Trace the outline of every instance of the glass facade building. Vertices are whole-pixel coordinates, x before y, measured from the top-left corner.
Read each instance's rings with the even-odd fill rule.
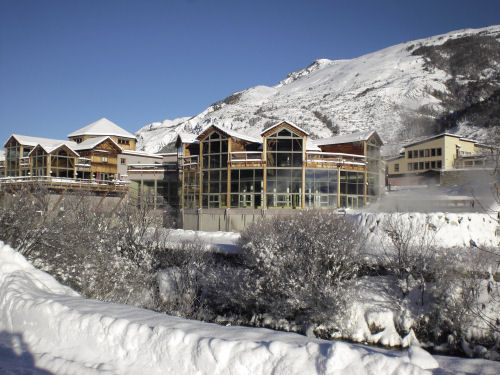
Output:
[[[181,209],[261,209],[340,208],[344,207],[361,208],[378,196],[380,191],[381,173],[380,148],[382,143],[376,131],[360,133],[320,140],[311,140],[308,133],[295,125],[284,121],[263,131],[261,140],[213,125],[209,127],[195,139],[185,142],[179,137],[177,142],[180,179],[181,183]]]

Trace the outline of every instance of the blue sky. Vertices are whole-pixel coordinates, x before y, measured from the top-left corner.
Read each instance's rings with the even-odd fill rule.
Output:
[[[11,133],[65,139],[67,134],[104,116],[133,133],[150,122],[197,114],[213,103],[237,91],[257,85],[275,85],[289,73],[306,66],[318,58],[340,59],[353,58],[394,44],[465,28],[478,28],[500,23],[500,1],[494,0],[347,1],[321,0],[135,0],[0,0],[0,137],[2,145]]]

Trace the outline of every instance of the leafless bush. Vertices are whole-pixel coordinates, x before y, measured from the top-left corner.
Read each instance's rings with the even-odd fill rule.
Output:
[[[50,273],[87,297],[154,308],[158,303],[155,274],[157,267],[155,254],[164,246],[165,236],[159,228],[163,220],[162,213],[152,211],[150,204],[138,207],[125,203],[115,212],[93,209],[92,197],[81,195],[70,195],[51,200],[46,191],[36,189],[19,192],[15,195],[5,195],[2,200],[2,206],[0,210],[0,223],[4,224],[0,230],[0,238],[17,249],[38,267]]]
[[[242,249],[242,263],[252,271],[251,276],[243,279],[246,284],[245,300],[255,300],[256,308],[261,311],[287,318],[301,318],[314,323],[330,317],[338,310],[344,300],[342,291],[345,282],[356,276],[359,269],[358,252],[361,241],[361,236],[356,227],[343,217],[324,211],[303,211],[291,216],[279,216],[255,223],[242,233],[239,244]]]

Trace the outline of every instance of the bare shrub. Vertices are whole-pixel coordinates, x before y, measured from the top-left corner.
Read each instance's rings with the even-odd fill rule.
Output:
[[[277,216],[267,220],[255,223],[242,233],[239,243],[242,249],[242,263],[252,271],[250,276],[242,279],[246,286],[245,300],[254,300],[257,311],[270,313],[285,318],[303,319],[312,322],[318,322],[329,318],[341,307],[344,300],[342,292],[345,282],[356,276],[359,269],[358,252],[361,240],[360,234],[353,224],[343,217],[324,211],[302,211],[292,216]]]

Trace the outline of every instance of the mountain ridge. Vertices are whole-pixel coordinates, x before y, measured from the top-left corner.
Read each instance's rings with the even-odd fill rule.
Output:
[[[498,125],[498,91],[500,87],[500,25],[477,29],[463,29],[436,36],[398,44],[348,60],[317,59],[308,66],[289,74],[275,86],[257,86],[236,92],[209,106],[198,115],[148,124],[136,133],[139,148],[148,152],[173,151],[172,144],[179,133],[199,134],[205,127],[215,124],[257,137],[262,129],[281,120],[287,119],[310,132],[313,139],[358,131],[377,130],[387,144],[385,154],[395,154],[403,140],[418,136],[434,134],[443,130],[456,132],[466,136],[486,140],[493,129]]]

